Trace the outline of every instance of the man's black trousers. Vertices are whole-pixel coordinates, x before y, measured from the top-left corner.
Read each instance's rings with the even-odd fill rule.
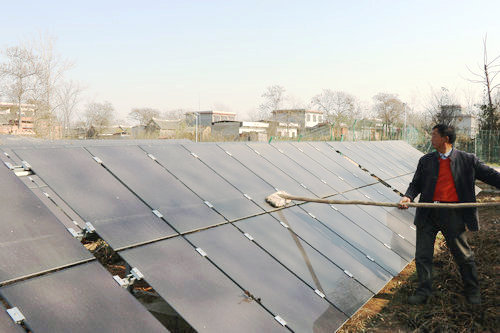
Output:
[[[433,260],[434,244],[437,233],[441,231],[445,238],[447,246],[452,254],[461,274],[464,285],[464,291],[466,295],[479,295],[478,275],[474,258],[474,254],[467,241],[466,235],[465,224],[462,218],[461,209],[454,209],[442,208],[440,209],[431,209],[427,221],[417,225],[416,254],[416,265],[419,283],[417,293],[426,295],[430,295],[432,291],[432,264]]]

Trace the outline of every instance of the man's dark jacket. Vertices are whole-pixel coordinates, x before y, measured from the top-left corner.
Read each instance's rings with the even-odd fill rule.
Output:
[[[500,173],[484,164],[473,154],[467,153],[454,148],[449,156],[450,162],[450,166],[458,197],[460,202],[475,202],[475,178],[496,187],[500,189]],[[408,197],[413,201],[418,194],[421,194],[419,202],[433,202],[433,197],[439,172],[439,155],[438,151],[424,155],[420,159],[414,177],[405,194]],[[463,214],[461,214],[463,221],[467,226],[469,230],[478,231],[478,221],[477,208],[462,208]],[[425,208],[417,207],[414,223],[418,225],[426,222],[428,214],[432,208]]]

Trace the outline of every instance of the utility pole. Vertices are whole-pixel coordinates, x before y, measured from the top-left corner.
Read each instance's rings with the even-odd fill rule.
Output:
[[[407,141],[407,116],[406,103],[403,103],[404,115],[404,139],[406,143]]]

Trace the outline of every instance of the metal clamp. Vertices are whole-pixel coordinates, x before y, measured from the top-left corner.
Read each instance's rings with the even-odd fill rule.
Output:
[[[129,274],[124,278],[119,277],[121,276],[115,275],[113,277],[115,280],[121,287],[126,288],[130,287],[131,286],[137,281],[142,280],[144,277],[142,273],[135,267],[131,269],[130,274]]]
[[[81,240],[85,238],[90,234],[92,234],[96,232],[96,230],[93,225],[89,222],[86,222],[85,225],[86,226],[85,229],[78,231],[77,231],[73,228],[67,228],[67,229],[71,234],[73,237],[81,241]]]
[[[7,308],[7,312],[13,321],[17,324],[21,324],[25,319],[25,318],[21,311],[16,307],[8,309]]]

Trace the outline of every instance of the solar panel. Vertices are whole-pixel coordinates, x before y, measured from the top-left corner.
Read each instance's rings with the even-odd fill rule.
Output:
[[[25,333],[26,331],[20,326],[15,324],[13,320],[11,318],[7,313],[5,308],[0,304],[0,331],[3,333]]]
[[[301,164],[277,150],[267,143],[248,143],[249,148],[259,152],[259,154],[271,163],[276,166],[318,196],[321,197],[332,195],[338,192],[338,191],[324,183],[320,180],[319,176],[313,173],[309,170],[304,168]]]
[[[266,197],[276,191],[273,187],[255,174],[233,157],[229,155],[218,146],[214,144],[183,144],[189,151],[195,153],[206,164],[243,193],[249,195],[259,206],[265,210],[275,209],[264,201]]]
[[[383,202],[388,202],[397,203],[401,200],[401,196],[397,194],[391,189],[380,183],[358,189],[358,191],[369,196],[376,201]],[[414,208],[403,210],[399,209],[395,207],[383,207],[383,209],[389,212],[393,215],[397,217],[402,222],[409,224],[413,224],[415,212]]]
[[[273,186],[277,190],[282,190],[296,195],[307,196],[315,195],[314,194],[281,170],[244,145],[236,143],[219,143],[218,145],[225,151],[229,153],[241,163],[251,170],[262,179]]]
[[[359,226],[371,234],[380,241],[387,247],[399,254],[405,260],[410,261],[413,259],[414,251],[414,247],[405,239],[399,236],[397,232],[392,231],[388,226],[381,223],[375,218],[359,207],[350,205],[334,205],[341,213]],[[349,200],[344,196],[336,196],[335,198],[342,200]]]
[[[337,192],[343,192],[353,188],[346,180],[330,171],[335,165],[333,162],[323,165],[310,158],[301,150],[291,144],[286,142],[272,144],[278,151],[282,152],[310,173],[319,178],[321,182],[325,183]]]
[[[22,158],[30,163],[34,171],[77,213],[86,221],[91,222],[101,237],[115,249],[176,234],[169,225],[153,214],[150,209],[100,165],[92,157],[88,152],[81,148],[44,148],[19,150],[16,151]]]
[[[346,316],[319,296],[315,292],[254,244],[235,228],[231,225],[226,225],[187,235],[188,239],[205,251],[210,259],[227,274],[256,298],[260,299],[260,303],[275,315],[284,320],[293,331],[302,332],[333,332],[346,320]]]
[[[247,332],[274,332],[287,331],[278,322],[255,301],[249,297],[233,282],[207,260],[203,257],[183,238],[179,237],[124,251],[119,254],[131,265],[138,268],[145,277],[146,281],[195,329],[200,332],[226,332],[230,331]]]
[[[366,159],[371,159],[371,160],[384,165],[386,169],[390,171],[394,175],[400,175],[410,172],[399,163],[393,163],[387,149],[380,149],[372,145],[370,146],[363,142],[347,142],[346,144],[350,146],[352,150],[356,150]]]
[[[299,142],[294,142],[289,144],[293,146],[298,150],[302,152],[307,156],[306,158],[317,162],[327,169],[329,173],[332,174],[349,185],[351,189],[373,183],[375,181],[374,178],[361,171],[358,167],[351,163],[350,162],[347,169],[345,165],[338,164],[347,161],[338,154],[334,152],[329,147],[316,145],[306,142],[301,143]],[[325,148],[334,154],[328,156],[324,152]]]
[[[264,211],[261,208],[244,196],[243,194],[205,165],[197,158],[189,153],[186,149],[179,145],[166,145],[164,146],[155,146],[143,147],[147,152],[153,154],[158,161],[163,166],[187,186],[205,200],[220,213],[229,220],[233,220],[253,215]]]
[[[62,270],[57,272],[34,278],[0,288],[0,294],[13,306],[17,307],[22,313],[26,319],[26,323],[32,331],[41,333],[66,332],[167,332],[165,328],[128,292],[117,284],[110,274],[98,263],[93,262]]]
[[[324,255],[344,271],[348,272],[358,281],[374,293],[378,292],[392,277],[385,269],[373,262],[362,252],[357,249],[344,239],[334,232],[326,227],[299,207],[292,207],[273,214],[274,217],[288,226],[298,235],[313,247]]]
[[[349,158],[366,169],[372,174],[374,174],[383,179],[389,178],[394,176],[394,171],[383,162],[371,158],[367,158],[361,150],[355,146],[353,146],[346,142],[327,142],[327,144],[331,146],[336,150],[340,151],[341,153]]]
[[[371,142],[364,142],[362,143],[377,154],[384,155],[386,156],[384,157],[393,162],[398,162],[394,164],[396,164],[406,172],[406,173],[414,171],[416,167],[416,163],[408,158],[404,158],[408,155],[396,149],[392,146],[379,141],[373,141]]]
[[[360,205],[359,208],[366,212],[373,217],[392,231],[398,234],[402,238],[408,241],[411,245],[415,245],[416,237],[415,232],[409,227],[410,223],[410,218],[407,223],[401,221],[400,217],[395,216],[391,212],[386,210],[382,207],[373,206],[365,205]],[[372,197],[366,195],[357,190],[356,190],[345,193],[344,195],[347,199],[351,200],[374,201]]]
[[[337,306],[340,310],[349,316],[353,315],[373,294],[365,287],[350,277],[341,269],[297,236],[291,228],[284,228],[276,219],[266,214],[238,222],[234,225],[253,237],[255,242],[261,246],[275,258],[314,289],[322,292],[330,302]]]
[[[50,195],[46,192],[44,190],[37,187],[38,188],[32,188],[31,190],[36,197],[41,201],[52,214],[54,214],[58,221],[67,228],[72,228],[78,230],[78,228],[85,229],[85,223],[78,223],[77,222],[78,226],[58,207],[55,205],[47,195]],[[43,189],[48,189],[47,187]]]
[[[324,142],[306,142],[315,149],[320,151],[324,155],[331,160],[343,168],[334,167],[334,171],[344,178],[351,184],[357,184],[357,181],[362,181],[363,185],[375,183],[377,181],[368,174],[362,170],[356,165],[350,161],[338,154],[331,146]],[[294,143],[294,145],[299,145],[298,143]],[[306,143],[302,143],[305,145]],[[305,147],[302,149],[306,149]]]
[[[114,146],[110,147],[98,146],[87,148],[93,155],[99,157],[107,168],[150,206],[160,212],[170,224],[180,232],[185,232],[217,224],[226,221],[223,217],[207,206],[203,200],[157,163],[150,158],[145,151],[136,146]]]
[[[369,260],[373,260],[379,266],[392,275],[397,275],[409,262],[384,245],[385,244],[370,234],[370,230],[364,230],[339,212],[328,205],[313,203],[308,203],[300,207],[305,211],[314,215],[329,230],[325,229],[325,234],[335,233],[346,242],[359,251]],[[377,292],[384,280],[388,278],[386,274],[382,272],[384,279],[371,288],[373,292]],[[379,275],[378,269],[373,269],[375,276]],[[364,274],[357,274],[363,277]]]
[[[93,259],[89,252],[77,241],[67,231],[48,210],[14,174],[6,168],[0,166],[0,202],[7,203],[0,210],[0,284],[13,279],[18,279],[33,274],[75,263]]]

